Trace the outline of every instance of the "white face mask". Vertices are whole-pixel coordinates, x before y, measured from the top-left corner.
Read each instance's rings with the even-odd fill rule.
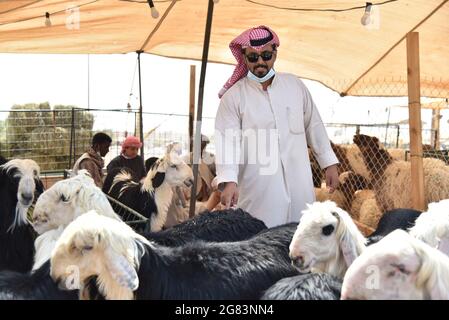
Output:
[[[247,77],[250,79],[259,83],[262,83],[268,80],[274,76],[275,74],[275,72],[273,68],[271,68],[267,74],[263,77],[259,77],[255,75],[249,70],[248,71]]]

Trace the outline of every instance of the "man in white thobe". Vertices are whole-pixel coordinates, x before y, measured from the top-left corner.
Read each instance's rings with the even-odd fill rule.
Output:
[[[217,181],[222,192],[221,201],[227,208],[236,205],[263,221],[269,227],[299,220],[306,204],[316,201],[307,146],[311,147],[321,167],[326,169],[326,183],[331,193],[338,185],[337,159],[331,147],[330,142],[320,116],[309,92],[301,80],[294,75],[285,73],[275,73],[273,67],[276,57],[279,40],[276,34],[266,26],[260,26],[246,31],[231,42],[230,48],[238,63],[234,72],[219,94],[221,100],[215,120]]]

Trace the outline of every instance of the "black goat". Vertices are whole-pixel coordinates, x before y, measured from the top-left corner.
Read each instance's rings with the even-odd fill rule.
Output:
[[[384,237],[393,231],[397,229],[401,229],[406,231],[410,228],[414,226],[416,220],[422,212],[417,210],[411,209],[394,209],[386,212],[384,214],[379,221],[377,228],[373,233],[368,236],[367,240],[367,245],[375,243],[379,241]]]
[[[206,211],[188,220],[163,231],[144,233],[144,237],[159,244],[172,247],[182,245],[197,240],[201,240],[209,242],[215,242],[238,241],[245,240],[253,236],[263,230],[267,229],[266,225],[260,220],[251,216],[250,214],[240,209],[229,209],[210,212]]]
[[[22,272],[30,271],[33,263],[35,233],[33,229],[27,221],[27,210],[32,203],[43,191],[43,185],[39,177],[39,167],[36,162],[26,159],[27,160],[14,159],[0,166],[0,264],[0,270],[8,270]]]
[[[325,273],[310,273],[286,278],[280,280],[266,291],[261,298],[263,300],[340,300],[342,282],[340,279]]]

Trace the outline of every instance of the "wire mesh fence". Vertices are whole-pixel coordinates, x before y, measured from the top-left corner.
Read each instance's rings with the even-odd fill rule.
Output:
[[[400,103],[387,106],[389,123],[376,123],[376,118],[370,117],[366,124],[351,124],[331,123],[326,125],[328,134],[333,143],[332,147],[339,160],[340,187],[332,194],[327,193],[324,182],[325,178],[324,172],[318,165],[313,153],[309,150],[316,194],[318,200],[333,200],[341,207],[349,212],[353,219],[372,230],[376,228],[379,220],[385,211],[400,208],[412,208],[412,181],[411,156],[422,158],[424,174],[424,196],[426,205],[430,203],[449,198],[449,155],[449,125],[449,109],[447,99],[435,98],[428,97],[442,97],[442,93],[437,91],[440,87],[437,82],[430,96],[421,98],[421,133],[423,154],[410,155],[410,131],[406,96]],[[400,84],[386,86],[386,84],[373,82],[365,87],[363,92],[357,89],[368,96],[377,96],[379,92],[390,90],[392,96],[399,96],[407,94],[407,88]],[[390,117],[391,110],[400,110],[401,119]],[[448,88],[443,88],[445,93]]]

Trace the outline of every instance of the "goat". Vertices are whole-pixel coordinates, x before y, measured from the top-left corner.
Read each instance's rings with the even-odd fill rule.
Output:
[[[27,212],[34,200],[44,189],[42,182],[39,178],[40,170],[38,165],[35,161],[28,159],[14,159],[0,166],[0,256],[0,270],[7,270],[25,272],[30,270],[33,262],[33,257],[34,249],[33,244],[35,235],[33,230],[29,224],[27,218]]]
[[[315,202],[312,204],[307,204],[307,209],[303,211],[303,215],[291,242],[289,250],[292,262],[302,274],[311,271],[313,272],[324,272],[342,279],[348,267],[364,249],[366,240],[352,220],[348,213],[342,209],[337,207],[336,203],[329,201],[323,202]]]
[[[342,299],[392,299],[396,300],[401,299],[413,300],[420,299],[449,299],[449,257],[410,235],[405,230],[395,230],[377,243],[370,246],[353,263],[348,269],[344,278],[342,286]]]
[[[0,300],[74,300],[78,298],[78,291],[66,291],[58,289],[57,285],[50,276],[50,261],[48,260],[33,272],[23,273],[8,271],[4,271],[0,272]]]
[[[213,212],[207,211],[200,214],[191,219],[165,230],[157,232],[143,233],[144,237],[161,245],[173,247],[178,246],[197,240],[201,240],[209,242],[242,241],[247,239],[261,231],[267,229],[264,223],[241,209],[227,209]]]
[[[190,186],[193,184],[193,173],[190,167],[180,158],[173,145],[170,145],[167,149],[165,156],[155,162],[143,181],[138,183],[134,181],[129,171],[125,168],[113,178],[112,187],[108,190],[103,189],[107,194],[150,219],[151,231],[160,231],[165,223],[167,216],[168,208],[172,200],[173,194],[172,187],[183,185]],[[107,179],[111,179],[108,173]]]
[[[435,248],[437,248],[444,253],[449,256],[449,198],[435,203],[430,203],[427,211],[421,214],[416,220],[415,224],[409,231],[411,235],[420,240]]]
[[[262,292],[279,280],[297,274],[288,257],[288,245],[296,227],[296,222],[266,230],[248,240],[236,242],[210,243],[199,241],[175,248],[164,247],[150,242],[136,233],[126,224],[97,214],[93,211],[79,217],[66,228],[57,243],[51,258],[51,277],[62,286],[67,285],[67,281],[71,275],[71,267],[76,266],[79,277],[80,296],[85,298],[84,282],[96,275],[99,291],[108,299],[204,299],[258,299]]]
[[[285,278],[280,280],[266,291],[261,298],[261,300],[339,300],[340,298],[342,281],[340,279],[324,273],[311,273]]]
[[[368,245],[375,243],[379,241],[384,237],[393,231],[397,229],[407,230],[412,227],[417,219],[420,215],[421,211],[416,210],[412,209],[394,209],[384,213],[380,219],[376,230],[367,237]]]
[[[85,170],[81,170],[79,174],[71,178],[58,181],[41,195],[37,201],[33,213],[33,226],[36,231],[41,234],[49,230],[56,229],[61,226],[65,227],[77,217],[82,214],[90,210],[95,210],[100,214],[108,216],[116,219],[120,219],[113,210],[105,194],[95,184],[93,179],[87,175]]]

